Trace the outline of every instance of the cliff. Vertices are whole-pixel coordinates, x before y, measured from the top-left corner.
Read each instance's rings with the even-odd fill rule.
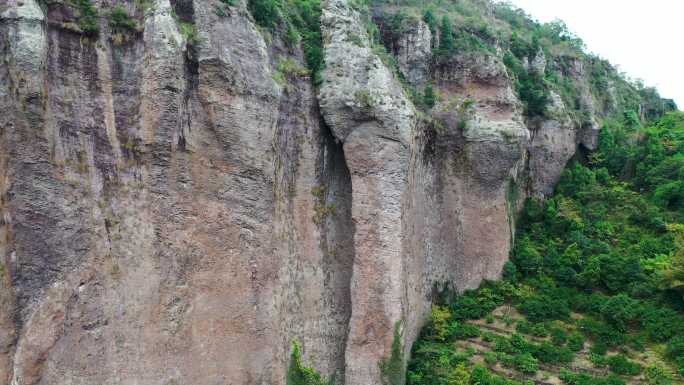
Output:
[[[323,0],[319,18],[324,69],[311,72],[311,52],[292,42],[286,22],[266,26],[245,0],[77,0],[0,0],[0,228],[0,385],[133,384],[284,384],[292,340],[301,340],[305,360],[342,385],[380,384],[379,362],[388,359],[396,328],[406,357],[429,311],[436,286],[462,290],[499,277],[513,238],[515,215],[525,197],[549,195],[569,158],[596,147],[601,120],[628,109],[657,116],[667,103],[617,78],[613,69],[592,57],[536,51],[516,57],[501,37],[486,38],[456,22],[455,33],[487,43],[479,50],[456,44],[451,53],[441,50],[443,31],[391,4],[366,5],[340,0]],[[542,114],[531,114],[519,83],[526,74],[542,74],[555,67],[572,98],[546,84],[549,101]],[[492,3],[474,1],[487,23],[500,17]],[[599,90],[591,79],[598,66],[610,77]]]

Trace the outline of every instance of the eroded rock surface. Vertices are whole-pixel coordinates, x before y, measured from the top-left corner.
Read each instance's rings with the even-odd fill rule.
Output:
[[[449,57],[434,57],[435,40],[426,24],[417,19],[392,42],[398,68],[384,64],[368,33],[369,16],[343,0],[324,0],[321,23],[326,65],[317,89],[305,71],[281,72],[281,63],[304,67],[303,53],[255,25],[244,0],[231,6],[207,0],[154,0],[144,12],[134,1],[93,1],[98,8],[122,4],[140,26],[126,35],[113,34],[102,17],[98,36],[84,34],[73,6],[57,0],[42,6],[35,0],[0,0],[0,148],[0,385],[170,384],[284,385],[292,340],[300,340],[306,363],[348,385],[380,384],[379,363],[389,358],[396,327],[400,330],[404,362],[430,310],[436,284],[462,291],[499,276],[512,244],[515,214],[526,196],[548,196],[578,145],[595,149],[601,111],[594,105],[583,63],[569,65],[566,76],[576,80],[586,119],[578,122],[557,94],[544,118],[525,119],[512,77],[499,55],[491,52],[459,52]],[[399,74],[421,92],[430,83],[440,94],[431,110],[415,105]],[[526,66],[540,76],[550,64],[540,52]]]

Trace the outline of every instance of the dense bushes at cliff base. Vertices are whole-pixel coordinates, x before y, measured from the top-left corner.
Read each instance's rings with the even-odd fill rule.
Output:
[[[532,378],[540,363],[563,367],[574,361],[577,353],[590,354],[593,367],[612,375],[598,376],[564,369],[557,374],[564,384],[624,384],[628,379],[641,376],[647,384],[673,384],[684,376],[684,304],[682,278],[684,274],[684,216],[681,184],[684,180],[684,113],[671,113],[645,128],[628,112],[621,118],[607,121],[601,136],[599,150],[584,161],[571,164],[564,173],[554,195],[545,201],[528,200],[521,214],[511,260],[506,266],[503,281],[484,284],[480,289],[457,295],[445,293],[433,310],[431,319],[414,346],[407,376],[409,385],[449,384],[450,372],[466,370],[471,385],[486,383],[499,384],[521,383],[519,379],[496,375],[496,364]],[[511,305],[528,321],[518,321],[517,332],[493,334],[470,323],[492,318],[491,311]],[[489,344],[492,352],[484,357],[487,366],[473,363],[473,353],[458,347],[457,341],[468,339]],[[630,357],[646,350],[659,352],[660,365],[644,364]]]

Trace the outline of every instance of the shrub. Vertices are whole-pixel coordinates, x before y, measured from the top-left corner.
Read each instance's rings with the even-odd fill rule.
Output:
[[[593,355],[602,356],[606,354],[608,349],[608,346],[604,343],[599,341],[595,343],[591,346],[590,351]]]
[[[379,365],[381,381],[383,385],[403,385],[405,380],[403,351],[403,347],[401,341],[401,322],[396,322],[395,327],[392,345],[390,355],[387,359],[381,361]]]
[[[531,330],[531,334],[537,337],[546,337],[548,336],[548,332],[544,324],[542,323],[537,323],[532,326]]]
[[[574,359],[574,355],[572,351],[566,347],[558,347],[548,342],[543,342],[536,350],[534,353],[535,357],[542,362],[552,364],[565,364],[570,363]]]
[[[439,341],[443,341],[449,337],[452,332],[449,327],[451,321],[452,315],[449,309],[445,307],[441,307],[433,304],[430,320],[431,321],[430,328],[431,334],[434,339]]]
[[[272,29],[275,28],[281,17],[280,10],[281,2],[277,0],[248,0],[248,9],[258,25],[263,27]]]
[[[580,333],[574,332],[569,336],[568,340],[567,345],[569,349],[575,352],[578,352],[582,350],[584,346],[584,342],[585,342],[584,338]]]
[[[453,369],[452,369],[448,376],[448,385],[470,385],[470,373],[467,369],[464,363],[461,363]]]
[[[85,34],[94,36],[98,35],[100,31],[99,26],[99,16],[97,8],[92,4],[91,0],[71,0],[72,4],[74,4],[78,11],[78,23],[79,27],[83,32]]]
[[[487,365],[492,366],[496,365],[497,361],[497,357],[496,353],[492,352],[486,352],[484,355],[484,360]]]
[[[525,320],[519,320],[516,326],[516,331],[523,334],[532,334],[532,324]]]
[[[606,377],[593,377],[587,374],[583,373],[574,373],[569,371],[565,369],[561,369],[559,378],[567,385],[626,385],[625,381],[618,377],[613,375]]]
[[[639,374],[642,369],[640,365],[627,359],[624,355],[620,354],[613,356],[607,358],[607,363],[610,368],[614,373],[622,375],[634,376]]]
[[[455,321],[451,323],[449,329],[450,335],[454,338],[459,340],[471,338],[476,338],[480,336],[480,329],[475,325],[467,323]]]
[[[555,298],[545,295],[540,295],[524,300],[518,307],[520,311],[526,315],[531,321],[536,322],[559,319],[567,319],[570,313],[570,309],[567,301],[561,298]]]
[[[603,322],[587,318],[586,318],[579,321],[579,325],[580,329],[595,340],[597,345],[601,344],[609,347],[618,346],[625,342],[626,338],[624,333],[609,325]]]
[[[423,16],[423,20],[427,25],[433,37],[434,37],[437,31],[437,21],[433,13],[430,9],[428,9],[424,12]]]
[[[138,26],[136,21],[129,15],[127,10],[124,6],[120,5],[115,5],[110,11],[108,15],[108,22],[111,29],[115,31],[120,31],[124,32],[129,31],[135,31]]]
[[[680,357],[684,356],[684,336],[679,336],[674,338],[668,343],[666,351],[667,356],[672,359],[676,359]]]
[[[480,319],[497,307],[503,304],[504,298],[491,289],[486,287],[476,291],[468,291],[454,301],[450,306],[456,319]]]
[[[515,368],[519,371],[526,374],[532,374],[536,373],[539,369],[539,367],[537,359],[533,357],[530,353],[525,353],[514,356],[514,362]]]
[[[434,107],[436,100],[433,89],[433,85],[429,84],[425,87],[423,99],[423,103],[429,108],[430,108]]]
[[[550,332],[553,344],[557,346],[564,346],[568,339],[566,332],[562,329],[557,327],[553,327]]]
[[[287,385],[334,385],[334,379],[326,380],[316,370],[304,366],[301,361],[301,349],[298,341],[293,341],[290,363],[287,374]]]
[[[645,369],[645,373],[646,383],[649,385],[670,385],[673,383],[673,379],[670,373],[665,369],[661,367],[654,365],[650,365]]]

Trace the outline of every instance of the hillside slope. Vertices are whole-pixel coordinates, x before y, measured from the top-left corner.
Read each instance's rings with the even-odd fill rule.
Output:
[[[684,113],[672,113],[645,130],[629,118],[611,122],[602,132],[600,150],[592,154],[587,165],[575,164],[566,170],[553,197],[543,202],[531,200],[523,212],[511,262],[506,267],[505,280],[456,297],[443,296],[443,306],[433,306],[431,321],[414,347],[407,384],[494,384],[534,382],[540,384],[667,384],[684,383],[684,292],[681,287],[684,270],[684,188]]]

